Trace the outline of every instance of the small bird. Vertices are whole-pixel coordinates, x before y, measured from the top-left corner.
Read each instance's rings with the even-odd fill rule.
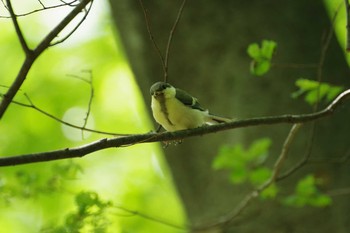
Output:
[[[205,124],[209,125],[234,121],[230,119],[217,116],[211,115],[208,110],[203,109],[200,105],[196,98],[193,97],[186,92],[180,89],[174,87],[168,83],[164,82],[157,82],[150,87],[150,93],[152,97],[151,106],[154,118],[164,129],[168,131],[172,131],[188,129],[199,127],[205,125]]]

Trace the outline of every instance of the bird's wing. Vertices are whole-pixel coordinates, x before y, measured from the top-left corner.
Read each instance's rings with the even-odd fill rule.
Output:
[[[185,105],[194,109],[197,109],[201,111],[206,111],[206,110],[202,108],[196,98],[193,97],[186,92],[182,90],[177,88],[176,91],[176,99],[177,99]]]

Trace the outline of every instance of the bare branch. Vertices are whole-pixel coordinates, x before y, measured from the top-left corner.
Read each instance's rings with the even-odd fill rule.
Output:
[[[81,0],[79,4],[50,32],[48,34],[31,53],[26,53],[26,57],[18,74],[15,80],[7,92],[3,97],[3,99],[0,105],[0,119],[1,119],[16,94],[22,85],[27,76],[28,72],[38,56],[49,47],[53,39],[56,38],[59,33],[93,0]],[[6,1],[11,4],[9,0]],[[14,22],[18,22],[15,19]]]
[[[317,99],[320,99],[320,88],[323,76],[323,68],[326,57],[326,53],[327,53],[331,40],[333,36],[333,31],[334,23],[339,11],[340,7],[340,4],[339,6],[335,13],[333,17],[327,33],[325,34],[324,39],[322,44],[320,58],[317,67],[317,80],[319,84],[317,91]],[[277,176],[277,180],[281,180],[286,178],[293,174],[307,163],[311,155],[312,149],[314,144],[313,144],[315,136],[316,124],[316,122],[313,122],[312,125],[309,138],[308,141],[307,149],[304,156],[298,163],[282,174],[278,177]],[[314,111],[317,111],[319,105],[319,101],[318,100],[314,106]]]
[[[44,4],[43,4],[41,0],[38,0],[39,4],[43,7],[41,8],[46,8]]]
[[[146,8],[145,8],[142,0],[139,0],[141,6],[144,14],[146,25],[147,30],[153,45],[161,61],[162,66],[163,70],[164,73],[168,73],[165,71],[167,70],[166,68],[164,59],[159,47],[158,46],[152,33],[151,26],[150,26],[148,14]]]
[[[68,39],[80,26],[85,20],[87,17],[91,9],[92,5],[91,3],[86,11],[85,9],[85,13],[81,20],[77,23],[77,24],[65,37],[60,40],[56,41],[55,42],[50,44],[50,46],[54,46],[58,44],[62,43]]]
[[[186,230],[187,228],[184,226],[177,225],[168,221],[158,218],[148,215],[138,211],[128,209],[124,207],[120,206],[115,206],[115,208],[116,208],[123,211],[129,214],[128,216],[122,215],[125,217],[134,216],[138,216],[151,221],[159,223],[164,225],[182,230]]]
[[[73,1],[69,3],[65,3],[49,6],[42,6],[42,8],[37,9],[27,12],[18,14],[17,12],[16,16],[17,18],[26,16],[37,13],[47,10],[49,10],[64,7],[68,7],[66,6],[73,7],[75,6],[78,5],[73,3],[80,1],[78,0],[73,0]],[[11,18],[11,16],[0,16],[0,18]],[[4,8],[8,9],[8,7],[6,7]]]
[[[207,229],[214,228],[219,226],[226,225],[233,221],[237,216],[241,214],[244,209],[250,204],[252,200],[259,196],[259,194],[267,188],[272,184],[277,181],[276,179],[278,176],[284,162],[287,157],[291,144],[294,139],[296,134],[300,128],[301,124],[294,124],[291,129],[283,145],[281,152],[274,165],[272,173],[270,177],[267,181],[251,192],[247,195],[245,197],[239,204],[236,208],[224,217],[220,219],[220,221],[204,227],[200,227],[197,229]]]
[[[99,130],[95,130],[84,127],[78,126],[68,122],[64,121],[58,117],[55,116],[42,109],[35,105],[26,93],[24,93],[24,97],[25,96],[29,103],[30,104],[20,102],[15,100],[12,101],[12,103],[20,106],[29,108],[33,109],[46,116],[60,123],[68,126],[74,128],[84,131],[105,135],[116,136],[129,136],[133,134],[124,134],[108,132]],[[0,98],[2,96],[4,96],[0,94]]]
[[[74,75],[70,75],[70,76],[78,79],[83,81],[89,85],[90,89],[90,94],[89,98],[87,111],[86,113],[86,117],[84,119],[84,123],[82,127],[82,137],[84,140],[84,129],[86,128],[87,124],[91,111],[92,101],[94,96],[93,79],[92,72],[90,71],[84,71],[89,73],[90,77],[89,79],[85,79],[81,77]]]
[[[27,43],[22,32],[18,23],[16,14],[15,14],[10,0],[6,0],[7,6],[9,12],[14,25],[15,29],[16,32],[21,45],[23,50],[27,57],[31,52],[32,54],[32,50],[29,48]]]
[[[164,82],[167,82],[168,80],[168,66],[169,56],[170,48],[173,37],[175,31],[182,14],[182,12],[184,8],[186,1],[187,0],[183,0],[183,1],[180,7],[178,12],[177,17],[171,30],[170,31],[167,45],[165,53],[165,58],[164,65],[165,69],[164,74]]]
[[[170,31],[167,44],[165,51],[165,55],[164,58],[153,36],[149,20],[148,14],[146,8],[145,8],[142,0],[139,0],[141,6],[143,11],[146,23],[147,30],[154,47],[156,50],[160,58],[162,64],[164,76],[164,82],[168,82],[168,64],[169,58],[170,48],[174,33],[181,17],[186,1],[187,0],[183,0],[183,1],[179,9],[177,16],[173,25]]]
[[[138,134],[108,139],[104,139],[82,146],[75,148],[68,148],[54,151],[32,154],[26,154],[17,156],[5,157],[0,158],[0,166],[6,166],[55,160],[78,157],[82,157],[86,155],[103,149],[115,147],[124,147],[140,143],[144,143],[164,141],[179,140],[185,138],[232,129],[238,128],[249,127],[260,125],[269,125],[287,123],[287,124],[304,123],[316,120],[333,114],[336,109],[343,104],[345,100],[349,99],[350,95],[350,88],[340,94],[328,107],[320,111],[314,113],[298,115],[287,115],[267,117],[258,118],[254,118],[209,126],[205,126],[197,128],[172,132],[154,133]]]

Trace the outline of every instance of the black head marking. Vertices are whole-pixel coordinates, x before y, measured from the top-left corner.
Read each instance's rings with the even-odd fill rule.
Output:
[[[157,92],[160,92],[167,88],[172,87],[169,83],[161,82],[157,82],[151,86],[150,90],[150,94],[153,95]]]

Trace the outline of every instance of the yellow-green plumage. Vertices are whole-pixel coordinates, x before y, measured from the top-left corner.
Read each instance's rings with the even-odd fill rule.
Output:
[[[197,100],[185,92],[179,89],[174,88],[174,87],[167,83],[162,82],[158,82],[151,86],[150,92],[152,96],[151,109],[152,107],[153,116],[158,123],[167,131],[173,131],[194,128],[199,127],[205,124],[215,124],[219,123],[233,121],[229,119],[211,115],[209,114],[208,110],[204,110],[199,104]]]

